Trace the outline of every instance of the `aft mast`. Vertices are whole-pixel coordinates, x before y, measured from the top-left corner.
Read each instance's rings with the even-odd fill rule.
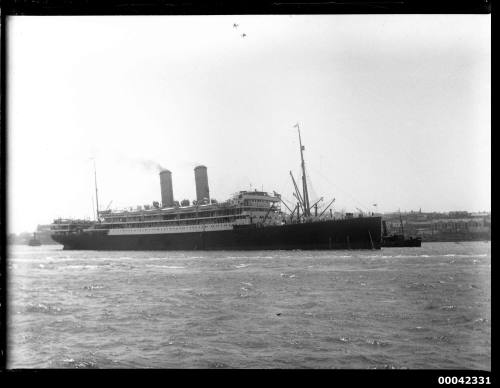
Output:
[[[93,159],[94,167],[95,188],[96,196],[96,219],[99,223],[100,222],[99,217],[99,209],[98,194],[97,181],[96,172],[96,168],[95,159]]]
[[[305,147],[302,145],[299,125],[298,123],[293,127],[297,127],[298,131],[300,148],[301,162],[302,173],[303,193],[304,216],[310,216],[310,206],[307,186],[305,170],[305,164],[303,154],[304,149],[305,151]]]

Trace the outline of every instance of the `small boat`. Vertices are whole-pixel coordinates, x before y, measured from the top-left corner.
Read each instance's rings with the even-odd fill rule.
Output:
[[[422,241],[420,237],[413,237],[405,238],[405,236],[400,234],[394,234],[390,235],[382,236],[382,242],[381,246],[384,247],[421,247],[421,243]]]
[[[401,219],[401,224],[402,234],[394,234],[388,235],[386,225],[386,221],[382,221],[383,229],[381,247],[421,247],[421,243],[422,241],[421,237],[412,237],[406,238],[404,234],[403,224]]]
[[[42,245],[39,239],[37,239],[36,235],[36,231],[34,234],[33,232],[33,238],[28,241],[28,245],[31,246],[38,246]]]

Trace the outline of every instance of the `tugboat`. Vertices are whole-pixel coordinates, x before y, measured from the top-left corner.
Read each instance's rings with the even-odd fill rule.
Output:
[[[422,243],[421,237],[412,237],[406,238],[404,234],[403,222],[402,221],[400,213],[401,230],[401,234],[394,234],[388,235],[387,228],[385,219],[382,221],[383,229],[382,240],[381,247],[421,247],[421,241]]]
[[[28,245],[31,246],[38,246],[42,245],[39,239],[37,239],[36,235],[36,231],[34,234],[33,232],[33,238],[32,238],[28,241]]]

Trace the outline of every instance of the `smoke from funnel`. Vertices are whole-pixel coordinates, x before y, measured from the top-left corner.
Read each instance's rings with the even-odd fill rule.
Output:
[[[162,165],[155,161],[146,159],[137,159],[137,163],[143,168],[147,170],[156,170],[159,172],[160,172],[167,169],[162,166]]]

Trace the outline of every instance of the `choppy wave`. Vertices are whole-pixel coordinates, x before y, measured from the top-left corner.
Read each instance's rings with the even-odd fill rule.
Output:
[[[43,303],[28,303],[30,304],[26,305],[24,311],[27,313],[34,313],[51,314],[51,315],[63,313],[63,309],[60,307],[49,304]]]
[[[104,289],[104,285],[100,284],[91,284],[83,287],[83,289],[88,290]]]
[[[90,359],[77,359],[69,358],[67,359],[63,359],[60,366],[62,367],[76,369],[92,369],[97,368],[97,365],[95,361]]]
[[[187,267],[183,266],[169,265],[151,264],[146,264],[145,267],[152,268],[157,268],[174,269],[184,269]]]
[[[489,244],[424,244],[422,248],[385,250],[380,252],[364,251],[162,252],[82,252],[21,249],[9,260],[9,307],[13,311],[9,324],[10,367],[101,368],[190,368],[194,367],[211,368],[352,368],[381,369],[450,368],[491,370],[491,265]]]

